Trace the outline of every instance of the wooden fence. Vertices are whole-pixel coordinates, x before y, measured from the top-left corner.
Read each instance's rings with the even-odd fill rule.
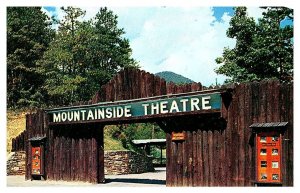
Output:
[[[11,151],[13,152],[18,151],[25,151],[26,137],[25,139],[26,135],[26,131],[24,131],[16,137],[12,139],[12,147]]]
[[[167,134],[167,186],[253,186],[255,179],[255,156],[254,135],[249,126],[254,123],[275,122],[290,122],[283,134],[282,165],[283,186],[293,186],[293,84],[281,84],[277,81],[263,81],[261,82],[247,83],[232,85],[222,88],[227,91],[222,94],[223,102],[221,112],[207,115],[194,115],[154,119]],[[40,110],[35,114],[29,114],[26,118],[26,139],[38,136],[46,136],[45,156],[46,178],[51,180],[84,181],[96,183],[104,182],[103,128],[105,123],[56,125],[48,126],[48,120],[44,111]],[[129,69],[125,69],[119,73],[108,83],[100,89],[88,104],[101,102],[133,99],[203,90],[202,84],[197,83],[179,86],[172,83],[167,83],[162,79],[144,71]],[[186,135],[186,141],[176,142],[171,140],[172,131],[183,131]],[[27,154],[27,167],[26,178],[30,180],[30,143],[25,143]]]

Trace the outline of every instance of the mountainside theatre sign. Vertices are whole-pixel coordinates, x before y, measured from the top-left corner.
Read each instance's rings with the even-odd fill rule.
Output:
[[[100,103],[96,104],[77,107],[69,107],[51,110],[47,111],[50,117],[50,123],[77,122],[88,122],[101,121],[113,119],[127,119],[146,116],[148,117],[166,114],[184,113],[191,112],[199,111],[220,110],[221,104],[221,97],[219,91],[214,93],[198,94],[193,94],[186,96],[168,95],[167,98],[160,98],[156,100],[139,100],[121,101],[106,103]]]

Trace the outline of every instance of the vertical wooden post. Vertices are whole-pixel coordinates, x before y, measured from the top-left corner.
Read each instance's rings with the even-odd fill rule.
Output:
[[[97,159],[96,158],[98,165],[97,163],[97,167],[98,175],[97,173],[98,179],[98,183],[103,183],[105,182],[104,167],[104,139],[103,132],[104,126],[102,125],[97,125],[98,128],[96,128],[97,130],[96,142],[97,144],[97,149],[96,153]]]

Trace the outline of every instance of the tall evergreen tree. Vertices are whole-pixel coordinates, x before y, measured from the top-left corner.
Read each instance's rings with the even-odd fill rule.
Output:
[[[124,29],[118,28],[117,23],[118,25],[117,16],[113,12],[105,7],[100,9],[93,21],[93,38],[89,46],[89,51],[90,55],[89,62],[89,67],[84,72],[87,79],[85,87],[89,89],[90,94],[81,93],[85,95],[89,96],[97,91],[101,87],[99,87],[107,82],[121,69],[125,67],[138,67],[137,62],[133,59],[131,57],[132,50],[131,50],[128,39],[122,37],[125,33]]]
[[[44,77],[45,81],[43,87],[46,91],[46,93],[48,100],[47,104],[49,105],[58,104],[56,105],[68,104],[77,100],[79,100],[75,93],[77,92],[79,88],[81,83],[85,80],[76,70],[80,64],[76,57],[79,51],[77,47],[82,47],[85,43],[89,36],[83,37],[84,39],[80,38],[83,36],[78,35],[79,31],[85,31],[85,29],[82,29],[82,23],[78,20],[84,16],[85,12],[78,8],[69,7],[65,8],[63,7],[61,8],[66,14],[62,20],[63,21],[59,21],[59,25],[58,30],[55,36],[48,49],[45,53],[43,57],[38,63],[39,68],[38,69],[40,74]]]
[[[238,7],[235,9],[235,13],[230,22],[230,26],[226,33],[228,37],[236,39],[236,44],[233,49],[225,48],[222,57],[217,58],[216,62],[221,65],[216,71],[217,73],[226,75],[231,78],[227,81],[240,82],[257,80],[261,80],[265,78],[276,78],[282,81],[291,81],[293,78],[293,25],[282,26],[281,23],[284,20],[293,20],[293,10],[283,7],[266,7],[262,18],[256,23],[253,18],[247,15],[247,9],[244,7]]]
[[[108,11],[107,8],[101,8],[96,17],[88,21],[80,21],[80,17],[84,16],[85,12],[78,8],[68,7],[62,9],[66,14],[61,22],[55,38],[51,43],[43,58],[39,62],[39,72],[45,75],[45,83],[43,87],[47,90],[49,98],[53,105],[69,104],[78,101],[85,101],[90,99],[95,92],[99,90],[102,85],[109,81],[112,76],[122,68],[126,66],[136,66],[135,61],[130,57],[131,53],[128,40],[121,37],[125,32],[117,27],[117,17],[112,11]]]
[[[43,94],[40,88],[42,80],[38,73],[36,73],[36,61],[40,59],[47,48],[50,41],[51,41],[54,34],[50,27],[51,23],[46,14],[42,12],[40,7],[8,7],[7,10],[7,107],[38,106],[43,99]]]

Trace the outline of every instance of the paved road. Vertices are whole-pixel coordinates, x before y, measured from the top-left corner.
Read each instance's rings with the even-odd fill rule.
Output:
[[[76,182],[54,181],[49,180],[45,181],[37,181],[39,180],[29,181],[31,180],[25,181],[25,176],[7,176],[7,187],[20,187],[53,186],[90,186],[95,187],[99,186],[112,187],[165,187],[166,179],[166,168],[155,168],[155,172],[151,172],[139,174],[119,175],[105,175],[106,182],[103,184],[94,184],[82,182]]]

